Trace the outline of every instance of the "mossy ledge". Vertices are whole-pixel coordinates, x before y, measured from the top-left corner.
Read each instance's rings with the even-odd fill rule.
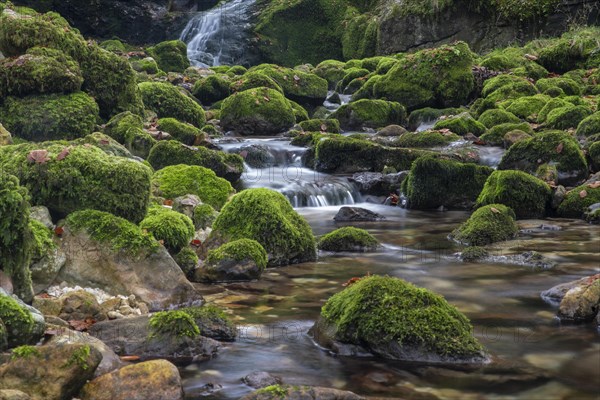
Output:
[[[321,237],[318,244],[319,250],[339,252],[337,251],[363,252],[374,251],[378,246],[378,241],[369,233],[363,229],[352,227],[344,227],[335,230]]]

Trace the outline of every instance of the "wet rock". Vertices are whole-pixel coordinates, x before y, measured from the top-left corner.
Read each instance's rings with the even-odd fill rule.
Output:
[[[267,372],[261,371],[256,371],[258,372],[253,372],[243,378],[242,377],[242,381],[249,386],[257,389],[262,388],[269,386],[280,384],[282,383],[282,379],[280,377],[274,376]]]
[[[385,216],[364,208],[356,207],[345,206],[340,208],[340,209],[333,219],[337,222],[343,222],[366,221],[375,221],[384,220]]]
[[[558,285],[546,291],[542,292],[541,296],[546,301],[552,304],[559,304],[559,309],[556,316],[563,322],[591,322],[597,315],[600,308],[600,274]]]
[[[589,206],[584,214],[584,218],[588,223],[595,224],[600,224],[600,203],[596,203]]]
[[[584,352],[563,365],[558,376],[560,380],[566,381],[572,385],[595,394],[599,393],[600,389],[598,378],[600,375],[600,349],[594,348]]]
[[[566,195],[567,191],[565,187],[561,185],[559,185],[554,191],[553,196],[552,194],[551,207],[554,209],[558,209],[561,203],[563,202]]]
[[[315,400],[362,400],[366,399],[351,392],[328,388],[304,386],[274,385],[256,391],[243,397],[242,400],[267,400],[274,399]]]
[[[6,390],[0,390],[0,400],[31,400],[30,396],[18,390],[4,389]]]
[[[253,144],[249,145],[245,145],[241,147],[239,153],[244,159],[247,164],[254,168],[264,168],[275,164],[276,162],[275,156],[270,152],[270,148],[266,145]]]
[[[59,299],[62,303],[61,313],[57,316],[66,321],[92,319],[98,321],[102,321],[107,319],[107,315],[102,308],[93,295],[85,291],[81,290],[65,294]]]
[[[66,255],[59,246],[54,248],[48,248],[46,253],[41,256],[40,258],[34,259],[30,267],[32,281],[33,285],[34,293],[40,293],[48,288],[56,278],[62,268],[66,262]]]
[[[0,319],[6,330],[6,342],[10,347],[14,347],[22,345],[29,345],[37,343],[40,339],[45,331],[46,325],[44,317],[40,311],[26,304],[18,298],[11,296],[0,287]],[[0,339],[0,350],[3,346],[4,340]]]
[[[358,186],[358,188],[361,193],[378,196],[386,196],[390,193],[396,193],[400,188],[403,181],[408,175],[408,171],[403,171],[396,173],[386,174],[369,172],[356,173],[348,180]]]
[[[127,366],[99,377],[85,385],[80,396],[82,400],[183,400],[183,392],[181,378],[176,366],[165,360],[155,360]]]
[[[377,131],[377,136],[386,137],[393,137],[400,136],[408,132],[405,128],[399,125],[389,125]]]
[[[29,356],[12,358],[6,363],[0,366],[0,389],[17,389],[29,395],[32,400],[61,400],[70,399],[79,392],[88,379],[92,378],[96,369],[101,362],[102,356],[94,347],[81,344],[52,345],[36,346],[36,351]]]
[[[334,92],[325,100],[328,102],[334,104],[341,104],[341,99],[339,93],[335,92]]]
[[[191,194],[186,195],[178,197],[173,200],[172,209],[187,216],[192,219],[194,215],[194,208],[203,203],[198,196]]]

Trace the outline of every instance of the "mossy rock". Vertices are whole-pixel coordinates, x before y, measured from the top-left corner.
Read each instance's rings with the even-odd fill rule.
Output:
[[[175,139],[187,145],[193,145],[201,142],[205,137],[204,133],[194,126],[188,123],[181,122],[174,118],[162,118],[157,121],[157,129],[168,133]]]
[[[192,94],[203,104],[208,105],[227,98],[230,94],[230,82],[227,76],[215,74],[199,80],[193,85]]]
[[[461,114],[437,121],[433,128],[435,130],[448,129],[455,134],[463,136],[469,133],[479,136],[485,133],[487,127],[473,118],[470,114],[465,112]]]
[[[297,103],[291,100],[289,100],[293,110],[295,119],[296,119],[296,123],[298,123],[309,120],[310,118],[308,112],[304,107]],[[318,118],[318,115],[315,115],[314,118]]]
[[[589,206],[600,202],[600,188],[588,184],[584,184],[569,191],[560,205],[558,209],[558,216],[565,218],[583,218],[584,214]]]
[[[191,147],[174,140],[168,140],[166,141],[159,141],[151,150],[147,160],[155,170],[159,170],[168,166],[181,164],[196,165],[210,169],[219,177],[226,179],[231,182],[235,182],[239,180],[244,169],[243,160],[239,155],[233,154],[229,154],[219,151],[211,150],[204,147]]]
[[[466,43],[458,42],[453,45],[444,45],[434,49],[423,50],[407,56],[402,59],[393,67],[375,84],[374,95],[378,98],[384,98],[402,103],[410,110],[431,106],[449,107],[465,104],[474,88],[475,84],[471,70],[474,61],[473,54]]]
[[[282,94],[275,90],[267,88],[258,88],[236,93],[224,100],[221,109],[221,126],[227,130],[233,130],[243,135],[271,135],[279,133],[293,126],[296,120],[292,106],[290,103]]]
[[[150,337],[171,336],[193,339],[200,335],[200,330],[192,316],[181,310],[171,310],[169,311],[162,311],[154,313],[149,320]]]
[[[158,74],[161,70],[159,69],[158,65],[155,60],[151,57],[144,57],[146,58],[135,60],[130,60],[130,64],[133,70],[137,72],[143,72],[147,74],[152,75]]]
[[[6,295],[3,290],[0,294],[0,321],[3,325],[6,331],[6,343],[9,348],[24,345],[35,344],[32,340],[32,335],[35,325],[32,313],[11,297]],[[3,343],[0,343],[1,348]],[[39,337],[34,340],[39,339]]]
[[[140,223],[140,228],[149,232],[158,240],[163,242],[166,248],[175,254],[188,244],[193,238],[195,231],[193,221],[185,215],[161,206],[153,206],[148,210],[148,214]]]
[[[231,185],[227,180],[217,177],[215,173],[210,169],[195,165],[185,165],[181,164],[166,167],[156,172],[152,179],[153,191],[154,195],[166,198],[171,199],[189,194],[197,195],[203,202],[210,205],[215,209],[220,210],[231,195],[235,192]]]
[[[515,221],[515,212],[510,208],[501,204],[490,204],[477,209],[466,222],[452,232],[451,237],[455,240],[469,246],[484,246],[492,243],[509,240],[517,236],[518,231],[518,227]]]
[[[31,94],[66,93],[79,91],[83,83],[83,78],[78,64],[70,57],[55,49],[43,48],[32,48],[26,54],[13,59],[5,59],[0,61],[0,98],[10,95],[20,97]]]
[[[335,230],[323,236],[319,239],[318,246],[319,250],[338,252],[362,252],[375,251],[379,244],[377,240],[370,234],[366,230],[353,227],[344,227]]]
[[[211,206],[207,204],[198,204],[194,209],[192,219],[197,230],[198,229],[205,229],[212,226],[218,215],[218,212]]]
[[[91,134],[79,139],[72,141],[73,144],[79,145],[83,145],[87,144],[92,145],[100,149],[108,155],[121,157],[133,159],[134,157],[130,151],[125,147],[109,136],[104,134],[100,132],[95,132]]]
[[[409,175],[403,186],[403,191],[407,198],[407,207],[414,209],[433,209],[442,206],[449,208],[458,208],[469,209],[474,203],[488,178],[494,170],[488,167],[462,163],[433,156],[426,156],[418,159],[411,166]]]
[[[145,158],[149,156],[150,149],[158,142],[143,129],[143,122],[141,117],[128,111],[116,115],[104,126],[104,133],[120,143],[134,155],[140,157]]]
[[[488,129],[500,124],[509,123],[519,123],[520,119],[516,115],[511,112],[500,109],[492,109],[484,111],[479,117],[478,121],[484,125]]]
[[[161,70],[167,72],[177,72],[182,73],[191,65],[187,56],[187,47],[185,43],[179,40],[174,40],[172,41],[167,41],[159,43],[156,45],[147,49],[148,53],[155,59],[160,69]]]
[[[576,132],[577,136],[582,136],[589,137],[593,135],[600,134],[600,111],[599,111],[585,118],[581,121],[577,127],[577,131]]]
[[[185,91],[165,82],[143,82],[138,85],[140,90],[145,107],[155,112],[159,118],[164,118],[171,117],[183,122],[189,123],[197,127],[201,127],[206,123],[204,111],[201,106],[194,101]]]
[[[341,127],[345,130],[358,130],[364,128],[379,128],[393,124],[404,124],[407,115],[406,109],[402,104],[383,100],[376,100],[363,99],[343,105],[330,116],[339,120]]]
[[[470,262],[480,260],[489,256],[489,252],[483,247],[475,246],[469,246],[462,251],[460,255],[461,259],[466,262]]]
[[[591,161],[592,167],[592,172],[596,172],[600,171],[600,141],[597,141],[590,145],[588,152]]]
[[[65,222],[65,226],[74,233],[85,231],[94,240],[108,245],[112,251],[119,252],[123,252],[124,254],[137,256],[143,254],[152,254],[158,249],[159,245],[151,233],[143,230],[132,222],[116,216],[110,213],[96,210],[79,210],[68,215]]]
[[[301,129],[306,132],[318,132],[339,133],[341,132],[339,120],[332,118],[330,119],[312,119],[300,122],[299,124]]]
[[[538,52],[538,62],[548,70],[557,73],[564,73],[585,66],[598,47],[597,38],[599,34],[598,27],[585,27],[587,28],[573,30],[565,33],[562,37],[548,41],[544,45]]]
[[[388,146],[410,148],[428,148],[445,146],[453,142],[460,140],[460,136],[453,133],[443,133],[439,131],[430,130],[428,131],[416,132],[412,133],[410,132],[402,134],[402,135],[388,144]]]
[[[512,131],[519,130],[531,135],[534,133],[533,130],[529,124],[525,122],[516,124],[512,123],[508,123],[497,125],[490,129],[480,137],[480,139],[491,145],[498,146],[502,145],[504,142],[504,138],[507,133]]]
[[[579,181],[587,176],[587,163],[577,141],[573,136],[561,131],[547,131],[536,134],[534,137],[519,142],[510,147],[503,156],[497,169],[504,170],[512,169],[521,170],[533,174],[541,164],[551,163],[555,164],[559,175],[559,183],[567,185]]]
[[[464,109],[455,108],[437,109],[429,107],[425,107],[427,108],[418,109],[411,112],[408,118],[408,124],[407,128],[411,131],[416,131],[419,127],[421,125],[425,123],[433,123],[443,116],[457,115],[465,111]]]
[[[549,112],[546,121],[546,126],[551,129],[565,130],[571,128],[576,128],[585,118],[589,117],[592,113],[588,107],[580,105],[582,106],[571,106],[556,108]]]
[[[560,88],[566,96],[576,95],[578,96],[582,94],[583,89],[581,85],[576,82],[575,80],[563,77],[556,77],[552,78],[541,79],[536,82],[536,88],[542,93],[543,93],[552,88]]]
[[[198,256],[194,250],[189,246],[183,248],[173,257],[176,262],[184,273],[188,277],[192,276],[195,269],[198,264],[199,260]]]
[[[528,139],[532,137],[533,136],[528,133],[522,130],[516,129],[508,132],[504,135],[503,142],[504,147],[507,148],[511,147],[514,144],[520,141]]]
[[[250,280],[255,279],[259,279],[262,273],[267,266],[267,253],[260,243],[251,239],[239,239],[225,244],[215,249],[208,252],[205,262],[205,279],[212,281]]]
[[[498,102],[509,99],[515,99],[521,97],[537,95],[537,90],[533,84],[524,78],[511,75],[500,75],[487,80],[484,84],[482,91],[482,96],[487,99],[493,102]]]
[[[124,53],[127,51],[125,46],[124,43],[117,39],[108,39],[110,40],[105,40],[99,43],[99,46],[105,50],[115,53],[120,54]]]
[[[549,100],[539,112],[537,116],[537,122],[542,123],[546,122],[547,117],[549,113],[553,110],[557,108],[568,107],[572,105],[572,104],[561,98],[553,98]]]
[[[237,194],[225,205],[213,225],[213,232],[210,237],[221,237],[229,241],[246,238],[255,240],[262,245],[268,253],[268,266],[278,266],[316,260],[316,249],[315,240],[309,225],[292,207],[288,200],[280,193],[266,189],[248,189]]]
[[[56,216],[63,216],[77,210],[92,209],[109,212],[138,223],[146,213],[150,195],[151,170],[143,164],[126,158],[110,156],[98,148],[88,145],[68,145],[68,143],[47,142],[38,144],[24,144],[0,147],[0,167],[19,178],[22,185],[28,188],[33,205],[46,205]]]
[[[378,18],[369,14],[352,12],[352,7],[347,11],[341,38],[342,48],[342,52],[345,59],[354,58],[362,58],[375,56],[378,42],[379,26]]]
[[[270,77],[264,74],[260,71],[250,71],[252,72],[247,72],[236,80],[231,83],[229,89],[231,93],[240,92],[251,89],[262,87],[266,87],[277,91],[283,94],[283,90],[279,84],[274,80]]]
[[[543,218],[546,213],[552,193],[550,187],[543,181],[529,174],[519,171],[506,170],[508,171],[494,171],[487,180],[477,200],[475,207],[480,207],[491,204],[503,204],[513,209],[517,218]]]
[[[350,68],[345,71],[346,73],[341,81],[338,82],[336,89],[338,92],[346,94],[351,94],[355,92],[358,88],[352,90],[348,90],[350,83],[357,79],[361,77],[363,84],[366,80],[366,77],[370,74],[369,70],[362,68]]]
[[[34,95],[23,98],[10,97],[5,100],[3,105],[0,109],[0,120],[13,136],[32,141],[59,140],[67,140],[85,136],[93,132],[98,118],[99,109],[94,99],[82,92],[63,95],[59,94],[39,95]]]
[[[346,73],[345,63],[341,61],[335,60],[326,60],[321,62],[314,68],[313,73],[327,81],[330,89],[334,89],[339,81],[342,80]]]
[[[461,363],[485,360],[481,344],[473,337],[471,324],[468,319],[442,297],[426,289],[417,287],[401,279],[391,277],[369,276],[362,278],[328,299],[321,311],[321,318],[312,330],[319,330],[321,323],[325,323],[324,330],[331,339],[342,343],[360,346],[381,357],[406,361],[434,361],[438,363]],[[314,335],[318,341],[320,335]]]

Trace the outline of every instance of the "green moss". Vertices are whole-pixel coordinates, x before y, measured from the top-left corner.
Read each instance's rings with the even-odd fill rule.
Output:
[[[564,73],[585,66],[588,60],[594,54],[598,46],[597,38],[600,34],[600,29],[596,27],[591,26],[580,29],[568,31],[560,38],[543,41],[538,52],[538,62],[550,71],[558,73]]]
[[[299,123],[307,120],[310,118],[307,111],[304,107],[297,103],[291,100],[289,101],[292,107],[294,114],[296,122],[297,123]],[[317,118],[317,116],[314,117]]]
[[[214,74],[198,81],[193,85],[192,94],[203,104],[208,105],[224,99],[228,97],[230,93],[230,82],[227,76],[225,76]]]
[[[509,123],[497,125],[487,131],[485,134],[481,135],[480,139],[491,145],[498,146],[503,144],[505,135],[509,132],[517,130],[522,131],[529,134],[534,134],[533,130],[528,123],[524,123],[516,124]]]
[[[546,119],[546,126],[551,129],[565,130],[571,128],[576,128],[585,118],[589,117],[592,113],[588,107],[584,106],[568,106],[566,107],[562,107],[556,108],[550,111]]]
[[[600,188],[593,188],[588,185],[581,185],[568,192],[558,209],[558,216],[565,218],[582,218],[588,207],[596,203],[600,203]]]
[[[360,78],[364,81],[366,81],[367,77],[370,73],[370,71],[366,69],[362,68],[350,68],[345,70],[345,74],[343,78],[338,83],[336,88],[337,92],[351,94],[356,90],[345,92],[348,86],[354,79]]]
[[[331,118],[338,119],[342,128],[346,130],[355,130],[365,128],[378,128],[393,124],[401,124],[405,122],[407,116],[405,107],[400,103],[381,100],[376,100],[363,99],[343,105],[331,115]]]
[[[330,89],[335,88],[338,82],[342,80],[346,73],[345,63],[341,61],[335,60],[326,60],[321,62],[317,65],[313,71],[313,73],[327,81]]]
[[[484,84],[482,92],[482,96],[493,102],[497,102],[513,98],[517,98],[527,96],[532,96],[538,93],[533,84],[524,78],[511,75],[500,75],[487,80]]]
[[[214,208],[207,204],[200,204],[194,208],[193,219],[192,217],[196,229],[205,229],[208,227],[212,226],[213,223],[218,215]]]
[[[521,97],[513,100],[509,100],[501,105],[509,112],[520,118],[530,121],[536,121],[539,112],[540,112],[550,99],[547,95],[535,95],[533,96]]]
[[[158,66],[155,60],[151,57],[147,57],[142,59],[136,60],[130,60],[130,64],[133,70],[137,72],[144,72],[151,75],[157,74],[161,71]]]
[[[192,317],[185,312],[180,310],[175,310],[171,311],[163,311],[155,313],[150,317],[149,324],[151,332],[150,337],[170,336],[174,336],[178,338],[191,338],[193,339],[200,335],[200,331],[196,323]]]
[[[348,18],[344,22],[344,28],[341,39],[342,47],[342,52],[345,59],[371,57],[375,55],[377,48],[379,24],[376,16],[351,11],[346,14]]]
[[[256,395],[259,395],[264,394],[268,395],[272,397],[275,396],[279,397],[284,398],[288,395],[288,389],[285,387],[278,384],[274,385],[272,385],[259,389],[253,393]]]
[[[32,358],[38,358],[42,356],[39,350],[36,346],[27,345],[23,345],[15,348],[11,350],[11,360],[23,359]]]
[[[442,297],[426,289],[418,288],[403,280],[390,277],[370,276],[361,279],[330,298],[322,308],[321,315],[326,321],[334,324],[337,329],[335,336],[337,340],[376,348],[391,341],[396,342],[399,346],[408,348],[413,347],[423,348],[440,356],[459,357],[481,356],[482,347],[472,335],[472,327],[468,319]]]
[[[95,132],[91,134],[79,139],[70,142],[76,145],[83,145],[87,144],[92,145],[100,149],[104,152],[109,155],[128,158],[133,158],[132,153],[126,148],[115,140],[109,136],[99,132]]]
[[[486,126],[476,120],[467,112],[438,121],[434,126],[434,130],[448,129],[455,134],[463,136],[469,133],[479,136],[486,132]]]
[[[91,351],[91,346],[87,345],[82,345],[75,349],[63,367],[63,368],[67,368],[71,367],[76,366],[84,370],[90,369],[90,365],[88,363]]]
[[[582,136],[589,137],[596,134],[600,134],[600,111],[585,118],[581,121],[577,127],[577,131],[576,132],[577,136]]]
[[[221,110],[221,126],[227,130],[233,130],[241,134],[248,135],[270,135],[279,133],[289,128],[294,124],[296,120],[293,109],[289,101],[276,90],[265,88],[258,88],[236,93],[224,100]]]
[[[462,260],[467,262],[479,260],[489,256],[489,252],[485,248],[477,246],[471,246],[466,248],[462,251],[460,256]]]
[[[222,327],[230,331],[234,331],[236,327],[227,314],[220,308],[211,304],[206,304],[202,306],[196,306],[181,308],[180,311],[184,312],[194,319],[194,320],[199,327],[216,325]]]
[[[171,41],[165,41],[147,49],[148,53],[155,59],[160,69],[166,72],[176,72],[183,73],[190,65],[187,55],[187,48],[186,44],[179,40],[175,40]]]
[[[565,107],[571,104],[563,99],[559,98],[553,98],[548,101],[545,105],[539,112],[537,116],[537,123],[544,123],[546,120],[549,113],[553,110],[557,108]]]
[[[0,118],[5,126],[13,135],[27,140],[36,141],[70,139],[82,137],[93,132],[98,116],[98,106],[93,98],[81,92],[65,95],[55,94],[30,96],[23,98],[8,97],[0,109]]]
[[[193,145],[205,138],[204,134],[197,128],[190,124],[180,122],[174,118],[163,118],[158,120],[157,125],[157,129],[168,133],[175,139],[187,145]]]
[[[458,135],[451,133],[442,133],[438,131],[433,131],[427,131],[408,133],[407,132],[388,144],[394,147],[417,148],[428,148],[444,146],[452,142],[460,140]]]
[[[202,127],[205,122],[205,115],[202,107],[193,100],[185,91],[165,82],[143,82],[138,85],[140,89],[143,101],[146,108],[156,112],[159,118],[171,117],[183,122],[186,122],[198,127]]]
[[[487,180],[484,187],[477,200],[475,207],[480,207],[491,204],[503,204],[513,209],[517,218],[544,218],[551,195],[551,189],[545,182],[526,173],[519,171],[507,170],[509,171],[494,171]]]
[[[408,129],[412,131],[416,131],[421,124],[426,123],[430,123],[435,121],[443,116],[456,115],[466,110],[457,108],[436,109],[428,107],[416,110],[415,110],[410,113],[408,120]]]
[[[315,105],[321,105],[327,96],[328,86],[327,81],[312,73],[308,73],[271,64],[263,64],[250,68],[248,72],[259,72],[273,79],[282,89],[285,97],[303,104],[307,103]]]
[[[231,93],[240,92],[247,90],[256,88],[263,87],[269,88],[277,91],[283,94],[283,90],[279,84],[274,80],[270,77],[264,74],[260,71],[252,71],[246,73],[237,80],[232,82],[229,89]]]
[[[5,327],[7,334],[7,343],[9,347],[19,346],[27,343],[34,328],[34,321],[30,312],[19,305],[19,303],[11,297],[0,294],[0,321],[2,321]]]
[[[235,65],[237,66],[233,66],[227,71],[227,75],[231,77],[232,76],[240,76],[244,75],[247,71],[248,70],[246,67],[239,65]]]
[[[458,42],[453,45],[444,45],[434,49],[423,50],[405,57],[377,82],[374,87],[374,93],[376,97],[400,102],[410,110],[416,109],[428,106],[438,106],[445,107],[465,104],[475,86],[471,68],[473,64],[473,55],[467,44],[463,42]]]
[[[587,176],[587,163],[576,139],[568,134],[560,131],[547,131],[536,134],[534,137],[519,142],[510,147],[503,157],[498,167],[499,170],[516,169],[530,173],[534,173],[540,164],[550,163],[555,164],[559,174],[559,181],[566,182],[576,181]]]
[[[515,124],[520,122],[520,119],[516,115],[511,112],[500,109],[491,109],[484,112],[479,116],[478,121],[484,125],[488,129],[500,124],[509,123]]]
[[[592,162],[593,167],[592,171],[600,171],[600,141],[597,141],[590,145],[589,149],[588,150],[589,156]]]
[[[256,240],[267,251],[269,259],[268,266],[276,266],[311,261],[316,258],[315,241],[309,225],[292,207],[286,198],[280,193],[266,189],[248,189],[237,194],[225,205],[213,225],[213,231],[212,235],[222,236],[231,241],[245,238]]]
[[[140,228],[151,233],[156,239],[163,242],[166,248],[175,253],[179,251],[191,241],[195,232],[193,223],[191,219],[185,215],[161,206],[153,206],[148,211],[148,215],[140,223]]]
[[[243,261],[249,259],[253,260],[256,265],[261,271],[265,269],[268,261],[267,257],[267,253],[261,244],[254,240],[248,239],[239,239],[225,244],[213,250],[209,250],[206,260],[206,265],[216,265],[225,260]]]
[[[481,246],[514,238],[518,232],[518,227],[515,221],[515,214],[512,209],[501,204],[490,204],[477,209],[465,223],[452,232],[453,239],[469,246]]]
[[[468,208],[474,202],[481,191],[488,177],[492,172],[492,168],[470,164],[465,164],[455,161],[443,159],[432,156],[427,156],[417,159],[412,165],[406,183],[403,187],[403,191],[407,198],[409,208],[418,209],[432,209],[442,206],[454,208]]]
[[[323,236],[319,239],[318,246],[319,250],[341,252],[339,251],[362,252],[372,251],[376,249],[378,245],[378,241],[370,234],[366,230],[353,227],[344,227],[335,230]]]
[[[40,222],[36,220],[31,219],[29,222],[29,228],[33,236],[32,248],[31,251],[32,255],[32,259],[38,260],[45,256],[52,250],[56,249],[57,247],[53,240],[53,233],[50,229]]]
[[[156,172],[152,178],[153,192],[157,196],[172,199],[189,194],[197,195],[203,202],[208,204],[218,210],[224,205],[227,200],[234,192],[233,188],[227,180],[217,177],[215,173],[211,170],[200,166],[180,164],[166,167]]]
[[[536,82],[536,87],[540,92],[544,92],[551,88],[557,87],[561,89],[565,94],[569,96],[574,95],[582,95],[582,86],[572,79],[561,77],[553,77],[555,78],[541,79]]]
[[[120,40],[116,39],[108,39],[110,40],[106,40],[99,43],[99,46],[105,50],[115,53],[122,54],[120,53],[125,53],[126,51],[125,45]]]
[[[123,145],[134,155],[144,158],[148,157],[151,148],[156,144],[156,140],[143,130],[143,125],[142,118],[128,111],[116,115],[107,123],[104,129],[104,133]]]
[[[188,276],[192,275],[198,263],[199,259],[195,251],[190,247],[188,246],[181,249],[174,257],[174,259],[184,273]]]
[[[66,226],[75,232],[81,231],[85,231],[89,234],[91,238],[99,242],[109,244],[114,251],[123,251],[131,255],[148,254],[158,250],[158,244],[152,235],[143,231],[136,225],[122,218],[117,217],[109,213],[95,210],[84,210],[82,211],[77,211],[69,215],[66,220]]]
[[[341,132],[339,120],[331,118],[333,119],[312,119],[300,122],[299,124],[303,131],[308,132],[320,132],[339,133]]]
[[[186,146],[176,141],[170,140],[168,141],[159,141],[151,150],[147,160],[155,170],[159,170],[171,165],[187,164],[188,165],[196,165],[210,169],[218,176],[233,182],[238,181],[244,169],[243,160],[239,155],[226,153],[208,149],[204,147],[192,147]]]

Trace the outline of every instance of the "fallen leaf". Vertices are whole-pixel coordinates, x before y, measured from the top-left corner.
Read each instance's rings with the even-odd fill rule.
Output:
[[[56,158],[57,161],[60,161],[66,158],[70,153],[70,147],[65,147],[58,155]]]
[[[64,232],[64,228],[61,226],[57,226],[54,230],[54,231],[57,236],[61,236]]]
[[[326,132],[327,130],[327,125],[323,124],[320,126],[320,128],[322,132]]]
[[[121,356],[119,357],[121,361],[136,361],[140,360],[140,357],[138,356]]]
[[[199,239],[196,239],[192,240],[190,244],[194,246],[201,246],[202,244],[202,243]]]
[[[167,199],[163,201],[163,205],[170,206],[174,205],[173,204],[173,200]]]
[[[264,96],[263,99],[267,102],[271,101],[270,100],[270,98],[266,96]]]
[[[48,156],[48,151],[43,149],[39,150],[33,150],[28,154],[27,159],[30,162],[40,164],[44,164],[51,159]]]
[[[583,190],[579,192],[580,199],[581,197],[582,199],[586,197],[587,197],[588,194],[586,190]]]
[[[561,144],[560,142],[556,149],[556,152],[560,154],[563,151],[564,145],[561,141]]]
[[[596,181],[596,182],[589,184],[588,187],[592,189],[596,189],[596,188],[600,187],[600,181]]]
[[[498,208],[492,207],[489,209],[493,212],[498,214],[499,213],[501,212],[497,209]]]
[[[242,151],[241,151],[239,155],[243,158],[245,159],[248,155],[248,151],[244,150]]]

